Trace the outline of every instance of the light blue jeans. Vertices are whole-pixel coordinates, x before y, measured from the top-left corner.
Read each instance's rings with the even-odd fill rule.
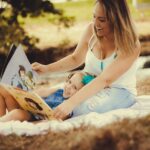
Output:
[[[136,102],[135,97],[135,95],[134,95],[127,90],[128,89],[122,88],[113,87],[109,88],[106,88],[102,90],[97,94],[88,99],[82,103],[73,110],[73,114],[72,117],[74,117],[92,112],[102,113],[110,111],[115,109],[124,108],[130,107],[132,105]]]

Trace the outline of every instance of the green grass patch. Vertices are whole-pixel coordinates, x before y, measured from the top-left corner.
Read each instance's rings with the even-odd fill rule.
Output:
[[[77,22],[87,21],[91,20],[92,16],[93,9],[94,3],[94,1],[92,0],[87,0],[85,1],[70,2],[62,3],[56,3],[56,7],[61,9],[64,10],[64,14],[68,16],[73,16],[75,17]]]
[[[94,5],[94,1],[92,0],[83,0],[85,1],[81,1],[73,2],[73,1],[62,3],[56,3],[54,4],[56,8],[61,9],[63,10],[65,15],[75,17],[76,21],[76,23],[81,22],[83,22],[90,21],[92,18],[93,9]],[[49,14],[43,14],[43,15],[37,18],[30,18],[32,17],[23,18],[19,17],[19,21],[21,22],[25,22],[25,24],[40,24],[45,24],[54,22],[58,16],[57,15]],[[148,10],[137,10],[133,7],[132,2],[132,0],[128,0],[128,2],[130,9],[132,15],[135,20],[146,20],[150,18],[150,9]],[[143,0],[145,2],[147,2],[150,0]],[[139,1],[143,1],[141,0],[139,0]]]
[[[37,18],[33,18],[29,17],[25,18],[19,17],[19,21],[25,24],[22,26],[24,26],[28,33],[29,34],[39,38],[41,42],[37,43],[40,48],[47,47],[50,45],[52,46],[56,46],[60,45],[61,46],[73,44],[78,42],[84,26],[89,22],[92,20],[94,4],[94,0],[80,0],[76,2],[71,1],[63,3],[54,3],[55,7],[63,10],[65,15],[68,16],[75,17],[75,22],[76,24],[70,28],[61,28],[61,29],[56,26],[52,25],[52,22],[54,22],[58,16],[57,15],[49,14],[44,14],[40,16]],[[149,25],[147,22],[143,22],[143,20],[150,20],[150,10],[144,10],[140,11],[135,9],[132,4],[132,0],[127,0],[130,8],[131,14],[136,21],[140,21],[138,24],[138,32],[141,34],[145,34],[149,33]]]
[[[92,0],[88,0],[84,1],[70,2],[60,3],[56,3],[54,4],[56,8],[61,9],[63,12],[65,16],[74,17],[75,17],[75,23],[79,22],[83,22],[88,21],[92,19],[92,14],[94,3],[94,1]],[[37,18],[29,17],[25,18],[19,17],[19,21],[23,23],[24,22],[26,24],[30,23],[37,24],[44,24],[52,22],[52,23],[56,21],[55,20],[59,17],[58,15],[48,14],[44,14],[42,15]]]
[[[136,0],[140,3],[150,3],[150,1],[148,0]]]

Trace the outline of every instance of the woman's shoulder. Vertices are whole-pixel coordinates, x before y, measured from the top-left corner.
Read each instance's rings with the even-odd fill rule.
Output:
[[[85,29],[85,33],[86,41],[88,42],[90,40],[94,33],[93,30],[93,23],[92,22],[88,24]]]
[[[94,27],[93,29],[93,23],[91,21],[86,27],[87,32],[91,35],[93,35],[94,32],[93,31]]]

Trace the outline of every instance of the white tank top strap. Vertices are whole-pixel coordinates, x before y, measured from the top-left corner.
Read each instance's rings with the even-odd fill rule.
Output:
[[[93,49],[94,45],[95,45],[96,41],[92,40],[94,39],[94,34],[93,34],[90,39],[88,43],[88,46],[89,50]]]

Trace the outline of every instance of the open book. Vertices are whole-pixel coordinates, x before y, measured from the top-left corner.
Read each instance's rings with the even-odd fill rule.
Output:
[[[8,54],[7,58],[4,64],[1,74],[1,83],[3,83],[11,85],[15,87],[22,88],[20,89],[26,90],[28,91],[33,89],[35,85],[35,82],[37,75],[32,69],[30,63],[27,58],[25,53],[21,45],[20,44],[17,48],[15,45],[13,45],[10,50]]]
[[[8,55],[1,73],[1,83],[4,88],[15,98],[18,103],[22,108],[23,109],[29,111],[33,113],[37,116],[42,119],[53,119],[53,115],[52,110],[44,101],[42,98],[32,91],[34,88],[37,75],[32,69],[31,65],[21,45],[20,44],[17,48],[13,45],[10,50]]]
[[[2,85],[16,100],[22,109],[26,110],[34,114],[35,114],[35,116],[41,119],[50,120],[54,119],[53,115],[53,111],[44,101],[41,97],[34,92],[32,91],[26,91],[19,88],[17,88],[4,84],[2,84]]]

